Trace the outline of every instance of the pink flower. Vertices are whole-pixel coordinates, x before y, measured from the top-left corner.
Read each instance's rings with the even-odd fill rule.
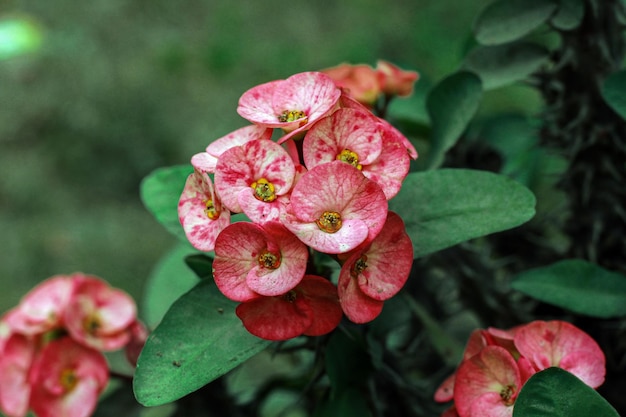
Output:
[[[349,95],[360,103],[371,106],[376,102],[381,91],[379,73],[370,66],[365,64],[350,64],[344,63],[321,71],[333,79],[336,85],[341,88]]]
[[[308,132],[303,142],[303,153],[305,165],[310,169],[317,165],[335,160],[340,160],[348,163],[361,170],[366,177],[376,182],[383,190],[388,200],[398,193],[410,167],[410,159],[401,136],[397,130],[391,130],[386,123],[381,123],[379,119],[367,111],[350,108],[342,108],[313,125]]]
[[[457,371],[454,387],[454,394],[455,406],[460,417],[499,417],[512,416],[514,402],[525,380],[522,379],[517,363],[509,351],[499,346],[491,345],[484,348],[477,354],[462,362]]]
[[[67,330],[72,338],[83,345],[94,349],[106,351],[119,349],[125,346],[129,341],[131,336],[129,327],[136,321],[136,307],[133,299],[126,293],[121,290],[110,287],[107,283],[95,277],[86,275],[75,274],[76,286],[73,296],[64,314],[64,319]]]
[[[405,230],[404,223],[398,215],[392,212],[388,212],[387,219],[382,230],[371,243],[348,254],[347,260],[341,268],[338,285],[339,297],[342,308],[348,318],[352,321],[358,323],[364,323],[373,320],[380,312],[382,308],[382,302],[394,296],[402,288],[410,273],[413,261],[413,249],[411,241]]]
[[[204,251],[209,251],[213,250],[217,236],[230,222],[230,212],[223,207],[220,200],[215,192],[212,182],[207,173],[196,171],[188,176],[188,178],[178,203],[178,212],[180,222],[190,243],[197,249]]]
[[[515,335],[514,342],[521,355],[527,358],[537,371],[553,366],[559,367],[575,375],[592,388],[597,388],[604,382],[605,372],[605,357],[597,343],[586,333],[569,323],[562,321],[535,321],[519,329]]]
[[[278,220],[286,196],[291,189],[296,170],[292,158],[281,146],[271,141],[257,140],[230,149],[223,153],[217,163],[215,175],[215,186],[224,206],[234,212],[243,212],[254,222],[262,223],[267,221]]]
[[[36,352],[36,341],[31,337],[16,333],[13,333],[4,340],[2,349],[0,347],[0,410],[9,417],[21,417],[25,416],[29,408],[29,404],[31,388],[28,379],[29,372]]]
[[[284,294],[294,288],[301,280],[304,275],[308,258],[308,250],[300,241],[281,224],[277,222],[268,222],[262,226],[257,224],[245,222],[236,222],[224,229],[217,239],[215,247],[215,258],[213,264],[215,282],[222,293],[227,297],[236,301],[248,301],[261,295],[268,296],[278,296]]]
[[[240,115],[251,122],[258,125],[271,128],[280,128],[289,133],[280,139],[280,144],[299,132],[307,129],[310,124],[330,113],[335,107],[341,93],[332,80],[326,75],[319,72],[303,72],[292,76],[284,80],[273,81],[256,86],[247,91],[241,96],[237,110]]]
[[[420,75],[414,71],[406,71],[401,69],[395,65],[383,60],[379,60],[377,63],[376,71],[378,75],[382,92],[387,95],[391,96],[395,95],[400,96],[408,96],[412,94],[414,85]]]
[[[27,335],[37,335],[57,328],[63,326],[63,313],[71,297],[74,287],[74,283],[72,277],[60,275],[49,278],[39,284],[23,297],[18,306],[9,312],[5,318],[6,323],[15,332]]]
[[[271,297],[258,297],[241,304],[236,308],[236,313],[248,331],[254,335],[269,340],[285,340],[302,335],[315,336],[326,334],[337,327],[342,317],[342,312],[338,301],[336,289],[332,283],[321,277],[313,275],[305,275],[301,282],[293,289],[282,295]]]
[[[341,161],[334,161],[314,167],[305,174],[293,188],[289,205],[281,218],[284,224],[304,243],[318,251],[333,254],[348,252],[367,240],[371,241],[381,230],[387,217],[387,203],[384,193],[376,183],[368,179],[356,168]]]
[[[253,140],[269,140],[272,135],[272,129],[261,126],[251,125],[236,130],[214,141],[206,147],[206,152],[198,153],[192,157],[191,162],[194,168],[202,172],[214,173],[218,158],[227,150],[233,147],[242,145]]]
[[[108,368],[106,360],[102,354],[94,350],[81,345],[68,337],[52,341],[45,346],[33,364],[30,380],[32,387],[30,405],[34,413],[39,417],[87,417],[91,415],[96,406],[99,394],[104,390],[108,381]]]

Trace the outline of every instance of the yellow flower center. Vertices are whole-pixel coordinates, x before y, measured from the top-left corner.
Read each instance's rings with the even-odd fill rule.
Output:
[[[100,316],[94,312],[85,317],[83,321],[83,328],[87,334],[91,335],[95,335],[101,327],[102,324]]]
[[[341,229],[342,225],[341,216],[339,213],[335,212],[325,211],[316,222],[320,230],[329,233],[334,233]]]
[[[77,384],[78,383],[78,379],[75,374],[73,369],[64,369],[61,373],[59,380],[61,385],[66,392],[72,391]]]
[[[273,253],[269,251],[265,250],[265,251],[261,253],[258,257],[258,262],[261,267],[269,269],[276,269],[280,266],[281,262],[280,257]]]
[[[265,178],[261,178],[251,184],[251,186],[254,190],[254,195],[258,200],[266,202],[270,202],[275,200],[276,198],[274,185]]]
[[[362,169],[362,165],[359,162],[358,154],[348,149],[343,149],[336,157],[336,159],[350,164],[360,170]]]
[[[303,111],[295,110],[284,110],[278,117],[279,122],[285,123],[286,122],[293,122],[302,119],[306,119],[306,115]]]
[[[351,269],[351,275],[355,278],[367,268],[367,257],[366,255],[362,255],[353,265]]]
[[[509,385],[505,387],[500,391],[500,396],[501,398],[507,406],[509,406],[513,404],[512,398],[514,391],[515,387],[511,385]]]
[[[207,217],[212,220],[216,220],[219,216],[220,214],[215,205],[212,199],[208,199],[204,201],[205,206],[205,210],[204,211]]]

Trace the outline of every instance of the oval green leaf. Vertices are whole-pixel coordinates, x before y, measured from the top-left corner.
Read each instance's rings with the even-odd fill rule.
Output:
[[[513,288],[543,302],[567,309],[580,314],[601,318],[608,318],[626,316],[626,276],[606,270],[597,265],[587,261],[576,259],[570,259],[557,262],[551,265],[530,270],[518,275],[511,284]]]
[[[467,71],[462,71],[449,76],[436,85],[427,97],[426,106],[431,119],[432,126],[431,137],[431,148],[427,156],[428,160],[426,166],[431,169],[438,167],[443,161],[445,152],[454,145],[466,128],[479,107],[482,96],[482,87],[480,79],[477,75]]]
[[[474,27],[474,33],[477,41],[482,44],[487,45],[494,45],[506,43],[519,39],[544,23],[553,13],[556,9],[557,5],[554,0],[497,0],[486,7],[481,13],[475,22]]]
[[[602,95],[607,104],[626,121],[626,69],[612,74],[606,79],[602,87]]]
[[[584,16],[584,4],[583,0],[560,0],[558,10],[551,20],[551,24],[558,29],[565,30],[572,30],[579,26]]]
[[[477,74],[481,79],[485,90],[493,89],[510,84],[514,82],[522,80],[535,71],[539,69],[549,56],[549,52],[545,47],[529,42],[519,42],[502,45],[478,47],[470,52],[466,57],[464,65],[465,68]]]
[[[515,402],[513,410],[513,417],[620,417],[615,409],[597,392],[570,373],[560,368],[552,367],[535,374],[524,384]]]
[[[415,259],[464,241],[515,227],[529,220],[535,213],[535,198],[531,191],[508,177],[484,171],[464,169],[442,169],[432,171],[409,173],[401,190],[389,203],[389,207],[403,218],[408,233],[412,239]]]
[[[181,239],[186,241],[185,233],[180,224],[178,216],[178,203],[187,178],[193,172],[193,168],[189,165],[182,165],[180,166],[166,167],[157,169],[144,178],[140,186],[140,197],[146,208],[153,214],[157,221],[165,227],[170,232]]]
[[[270,342],[258,338],[247,332],[235,314],[236,302],[226,299],[211,280],[203,280],[190,291],[177,300],[172,306],[159,325],[150,335],[140,355],[135,373],[133,386],[136,398],[142,404],[146,406],[162,405],[176,400],[200,388],[231,370],[268,346]]]

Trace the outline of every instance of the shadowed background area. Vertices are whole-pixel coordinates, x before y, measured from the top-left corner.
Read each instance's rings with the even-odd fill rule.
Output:
[[[28,22],[41,36],[41,45],[36,50],[0,60],[0,222],[1,235],[0,272],[3,288],[0,298],[0,311],[8,310],[34,284],[50,276],[81,271],[99,276],[139,297],[144,282],[155,262],[175,241],[140,204],[138,188],[142,178],[157,167],[185,163],[212,140],[248,123],[235,113],[238,97],[251,86],[298,72],[326,68],[343,62],[375,64],[378,58],[421,73],[417,95],[457,67],[470,44],[472,20],[488,0],[457,1],[409,0],[386,2],[363,0],[287,3],[280,1],[188,1],[183,4],[160,0],[112,0],[93,2],[70,0],[14,0],[0,5],[0,19],[18,18]],[[504,98],[510,106],[525,106],[519,95]]]

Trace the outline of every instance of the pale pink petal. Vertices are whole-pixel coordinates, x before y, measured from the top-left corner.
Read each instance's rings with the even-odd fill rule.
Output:
[[[194,154],[191,159],[191,163],[195,170],[206,173],[214,173],[216,166],[218,158],[205,152]]]
[[[385,133],[380,154],[376,160],[368,164],[363,166],[363,174],[368,178],[376,182],[383,190],[388,200],[394,197],[400,190],[403,182],[409,172],[410,166],[410,158],[404,145],[399,141],[389,138]]]
[[[434,400],[438,402],[447,402],[453,400],[453,394],[455,379],[456,374],[454,373],[447,377],[439,386],[435,392],[434,396]]]
[[[186,182],[178,204],[178,213],[180,222],[190,243],[197,249],[204,251],[209,251],[213,250],[217,236],[230,222],[230,212],[222,206],[221,202],[214,191],[212,183],[207,174],[196,171],[189,176]]]
[[[338,158],[342,151],[347,150],[354,152],[358,159],[354,164],[365,165],[370,164],[378,158],[382,148],[382,138],[379,131],[377,119],[369,112],[360,110],[348,109],[339,109],[329,116],[314,124],[306,134],[303,144],[303,151],[304,163],[309,169],[322,163],[330,162]]]
[[[493,392],[488,392],[477,397],[475,401],[472,404],[467,416],[472,417],[512,417],[513,413],[513,405],[508,405],[503,402],[499,393]]]
[[[242,208],[244,213],[252,222],[261,224],[273,221],[279,221],[281,214],[289,200],[288,196],[278,196],[275,201],[267,202],[257,199],[254,195],[254,191],[250,186],[241,190],[238,196],[238,203]]]
[[[254,140],[269,140],[272,135],[272,130],[262,126],[254,125],[250,125],[238,129],[214,141],[206,147],[206,151],[208,154],[217,158],[227,150],[235,146],[240,146]]]
[[[385,132],[383,137],[394,137],[398,141],[405,147],[410,158],[414,160],[418,158],[418,154],[417,151],[410,141],[396,128],[384,119],[379,119],[379,124],[381,122],[382,128]]]

